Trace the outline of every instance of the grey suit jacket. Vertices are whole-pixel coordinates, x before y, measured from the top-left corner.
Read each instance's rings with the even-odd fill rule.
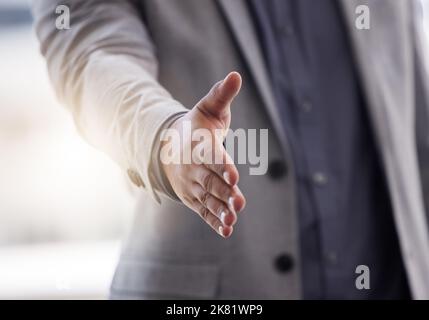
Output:
[[[111,156],[141,189],[133,225],[125,244],[112,286],[112,298],[253,298],[298,299],[301,295],[295,191],[295,176],[287,139],[278,116],[260,47],[245,1],[241,0],[120,0],[35,0],[34,7],[36,29],[54,87],[60,99],[70,108],[80,132],[91,143]],[[380,152],[387,177],[398,234],[413,297],[418,299],[429,298],[429,245],[428,226],[424,200],[429,197],[429,109],[426,100],[426,66],[422,58],[421,32],[415,28],[416,19],[412,0],[341,0]],[[223,78],[231,69],[243,73],[244,86],[232,109],[232,128],[269,128],[269,159],[287,162],[288,172],[284,179],[274,180],[268,175],[251,177],[246,166],[239,167],[241,189],[249,201],[231,240],[224,240],[216,235],[191,211],[171,197],[164,186],[156,186],[151,160],[158,132],[169,119],[193,106],[215,82]],[[71,30],[55,29],[55,7],[60,3],[69,6],[71,15]],[[359,30],[355,27],[356,7],[362,3],[370,6],[371,30]],[[284,252],[294,257],[294,269],[287,274],[277,273],[273,260]]]

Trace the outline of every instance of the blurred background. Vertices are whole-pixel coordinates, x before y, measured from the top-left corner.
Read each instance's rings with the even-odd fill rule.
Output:
[[[28,0],[0,0],[0,299],[70,299],[106,298],[111,279],[119,254],[121,237],[125,232],[133,211],[133,198],[126,177],[109,159],[86,144],[78,135],[68,112],[58,104],[50,87],[44,62],[40,55],[33,29]],[[425,7],[429,0],[422,0]]]
[[[133,199],[125,176],[111,160],[88,145],[78,136],[68,112],[58,104],[49,83],[45,66],[32,27],[32,21],[28,0],[0,0],[0,299],[11,298],[105,298],[119,254],[120,241],[133,210]]]

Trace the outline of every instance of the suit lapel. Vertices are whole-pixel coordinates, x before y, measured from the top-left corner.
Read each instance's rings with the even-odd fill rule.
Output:
[[[380,139],[384,142],[392,132],[387,132],[386,120],[395,122],[401,120],[402,125],[413,125],[409,121],[412,115],[413,75],[412,45],[410,36],[407,32],[408,27],[407,8],[406,1],[400,0],[393,1],[389,0],[370,1],[366,0],[340,0],[351,41],[355,58],[368,105],[370,114]],[[356,8],[363,4],[369,5],[371,17],[371,30],[360,30],[356,28],[355,23],[357,17]]]
[[[340,0],[349,31],[369,110],[381,153],[390,193],[396,225],[413,295],[416,300],[429,297],[429,280],[427,276],[429,261],[428,231],[425,218],[418,165],[415,136],[414,67],[414,56],[411,27],[412,21],[408,0]],[[371,16],[371,30],[359,30],[355,27],[356,7],[362,4],[369,5]],[[414,250],[420,252],[411,258],[409,253]]]
[[[271,120],[277,133],[280,137],[284,137],[284,130],[271,87],[271,85],[266,66],[253,21],[248,8],[246,1],[242,0],[217,0],[238,44],[242,55],[243,55],[259,92],[266,107]],[[286,139],[280,139],[281,142]]]

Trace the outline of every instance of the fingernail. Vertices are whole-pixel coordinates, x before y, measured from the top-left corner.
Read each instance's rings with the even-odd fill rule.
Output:
[[[223,232],[223,227],[221,226],[220,225],[218,231],[221,236],[224,237]]]
[[[226,225],[225,221],[226,213],[227,212],[223,211],[222,212],[220,216],[220,219],[223,224]]]
[[[225,181],[229,184],[231,184],[230,181],[229,173],[226,171],[223,173],[223,177]]]

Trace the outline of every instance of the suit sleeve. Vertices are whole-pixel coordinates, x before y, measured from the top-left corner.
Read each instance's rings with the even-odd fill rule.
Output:
[[[36,34],[40,42],[41,51],[47,62],[49,75],[57,96],[70,110],[80,133],[89,143],[111,156],[129,175],[134,184],[143,187],[159,202],[158,192],[167,193],[167,189],[158,177],[159,167],[153,160],[160,130],[172,119],[189,111],[175,99],[157,82],[157,62],[154,48],[135,1],[127,0],[37,0],[32,3]],[[70,29],[58,30],[56,26],[57,15],[56,8],[60,5],[68,6],[70,13]]]
[[[415,68],[416,112],[416,137],[419,162],[423,195],[425,203],[427,220],[429,224],[429,63],[429,45],[424,32],[423,9],[420,1],[414,1],[413,15],[410,20],[414,22],[413,28],[415,43]]]

